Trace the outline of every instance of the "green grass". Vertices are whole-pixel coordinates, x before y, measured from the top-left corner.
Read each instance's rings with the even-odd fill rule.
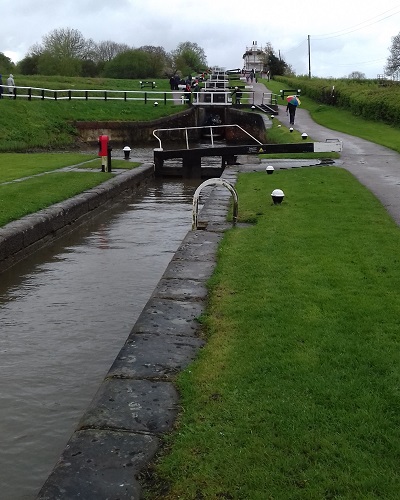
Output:
[[[103,172],[99,173],[85,172],[55,172],[46,175],[25,180],[20,182],[4,185],[0,185],[0,227],[14,220],[48,207],[53,204],[72,197],[86,190],[94,187],[113,177],[113,174]]]
[[[50,76],[36,75],[14,75],[17,86],[42,88],[55,90],[72,89],[97,90],[118,90],[122,91],[135,90],[141,90],[140,83],[140,79],[131,80],[127,79],[101,78],[77,77]],[[156,81],[156,88],[153,90],[161,91],[170,91],[169,79],[162,79],[144,78],[143,81]],[[146,90],[151,90],[153,89],[143,89]]]
[[[58,169],[93,160],[95,156],[78,153],[45,153],[25,154],[5,153],[0,155],[0,183],[20,178]]]
[[[67,148],[73,147],[79,134],[74,126],[74,121],[148,121],[168,116],[187,108],[185,105],[176,105],[168,101],[164,104],[163,92],[170,92],[169,81],[165,80],[156,80],[157,89],[144,89],[138,96],[144,97],[145,91],[152,92],[159,92],[156,96],[159,106],[155,107],[152,100],[146,103],[138,101],[88,100],[58,101],[34,99],[30,102],[25,98],[19,98],[15,100],[3,99],[0,116],[0,151],[4,152]],[[128,80],[30,76],[17,76],[16,81],[18,86],[34,87],[59,90],[64,89],[81,89],[132,90],[141,91],[139,81]]]
[[[148,121],[171,115],[186,107],[169,103],[155,107],[150,103],[146,104],[137,102],[109,101],[34,101],[12,100],[2,99],[2,111],[0,115],[0,151],[22,151],[39,149],[64,148],[73,146],[78,135],[77,131],[74,126],[74,121]]]
[[[399,230],[377,199],[346,171],[335,167],[282,170],[270,177],[263,173],[241,174],[238,183],[240,221],[255,222],[251,227],[233,229],[226,234],[218,254],[218,266],[209,284],[209,307],[203,319],[208,342],[196,361],[178,377],[182,409],[176,431],[166,438],[164,457],[157,464],[153,484],[146,495],[147,499],[241,499],[246,500],[283,499],[397,499],[400,486],[399,468],[400,450],[399,394],[400,380],[398,321],[400,306]],[[272,205],[270,194],[278,186],[286,193],[282,205]]]
[[[55,203],[62,201],[100,184],[114,176],[110,173],[101,172],[101,159],[92,155],[72,153],[51,153],[21,154],[10,153],[12,154],[0,154],[0,227],[14,220],[47,207]],[[112,159],[112,169],[124,168],[129,169],[137,167],[139,163]],[[97,169],[99,172],[54,172],[59,169],[76,165],[81,169]],[[26,178],[27,179],[16,182],[9,181]],[[42,175],[46,172],[53,172]]]

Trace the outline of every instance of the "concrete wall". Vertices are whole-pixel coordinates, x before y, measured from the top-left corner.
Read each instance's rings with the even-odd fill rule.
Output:
[[[111,143],[119,143],[131,146],[137,144],[149,144],[156,148],[159,146],[158,141],[154,138],[153,133],[154,129],[203,126],[209,114],[218,114],[221,118],[223,124],[238,124],[263,143],[265,143],[265,121],[262,115],[256,112],[242,111],[238,109],[222,107],[199,108],[193,107],[173,116],[147,122],[75,122],[82,141],[90,145],[97,145],[99,135],[108,135]],[[163,139],[178,140],[182,138],[182,134],[179,135],[171,133],[167,137],[164,132]],[[232,142],[240,139],[237,135],[228,135],[227,140]]]
[[[257,112],[243,111],[233,108],[226,109],[226,124],[236,124],[240,126],[250,134],[264,144],[266,143],[266,123],[265,116]],[[248,136],[247,136],[236,129],[227,129],[226,136],[227,143],[240,141],[243,145],[243,140],[248,141]],[[251,142],[246,142],[251,144]]]
[[[158,148],[158,142],[153,135],[153,130],[160,128],[173,128],[191,126],[197,126],[197,116],[194,108],[189,109],[170,117],[166,117],[151,121],[145,122],[120,122],[116,121],[108,122],[75,122],[74,125],[78,130],[81,140],[90,145],[97,145],[99,135],[108,135],[111,141],[115,143],[123,143],[131,146],[137,144],[151,144]]]

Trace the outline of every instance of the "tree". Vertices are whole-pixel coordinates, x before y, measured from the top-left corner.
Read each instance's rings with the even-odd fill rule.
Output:
[[[171,52],[172,68],[174,73],[179,70],[182,74],[187,75],[194,73],[199,73],[203,71],[207,68],[207,61],[204,50],[196,43],[190,42],[181,42],[175,50]]]
[[[264,61],[264,70],[269,70],[271,75],[291,75],[294,73],[292,68],[280,57],[276,57],[275,51],[271,43],[267,42],[264,47],[265,58]]]
[[[86,40],[79,30],[68,28],[60,28],[52,31],[43,37],[42,42],[42,52],[46,52],[53,56],[61,58],[84,59],[91,59],[92,54],[94,47],[94,43],[92,39]]]
[[[395,75],[400,69],[400,33],[392,38],[392,44],[390,48],[389,47],[390,53],[384,70],[386,75],[391,76]]]
[[[39,58],[38,67],[38,73],[44,75],[78,76],[81,75],[82,67],[82,60],[76,58],[70,57],[58,57],[48,52],[44,52]]]
[[[166,73],[169,59],[167,54],[164,48],[160,46],[150,46],[142,46],[138,49],[148,54],[149,58],[148,57],[149,69],[150,71],[149,76],[153,76],[155,77],[160,76],[164,76]]]
[[[271,75],[285,75],[288,66],[283,59],[277,57],[274,53],[270,53],[268,59],[268,66]]]
[[[0,73],[10,73],[14,71],[15,65],[10,58],[5,55],[4,53],[0,52]]]
[[[18,74],[19,73],[25,75],[31,75],[38,74],[38,66],[40,58],[40,56],[38,55],[26,55],[22,60],[18,62],[17,67]]]
[[[105,64],[104,70],[104,74],[106,77],[128,79],[146,78],[150,77],[153,78],[160,77],[160,73],[154,73],[155,69],[154,59],[158,56],[138,49],[132,49],[118,55],[112,60]]]
[[[110,61],[115,57],[123,52],[125,52],[131,49],[127,44],[122,44],[114,42],[110,40],[105,40],[107,41],[102,41],[96,44],[94,61],[98,63],[104,63]]]
[[[352,71],[348,76],[349,79],[357,80],[361,80],[366,79],[366,77],[365,73],[358,71]]]

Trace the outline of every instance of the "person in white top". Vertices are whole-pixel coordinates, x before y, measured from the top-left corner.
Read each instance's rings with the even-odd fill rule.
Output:
[[[14,79],[12,74],[10,74],[7,80],[7,85],[9,90],[9,94],[10,98],[13,98],[15,85]]]

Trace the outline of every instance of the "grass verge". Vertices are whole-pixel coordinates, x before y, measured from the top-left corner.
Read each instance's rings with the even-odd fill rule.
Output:
[[[398,465],[400,456],[399,393],[400,382],[398,320],[400,308],[399,230],[377,199],[346,171],[335,167],[282,170],[270,177],[262,173],[241,174],[237,186],[240,202],[239,220],[255,222],[250,228],[235,228],[227,232],[219,251],[217,268],[209,284],[209,307],[204,319],[208,342],[196,361],[178,377],[182,408],[176,432],[167,437],[164,456],[156,464],[153,486],[146,494],[146,499],[241,499],[245,500],[332,498],[397,499],[400,486]],[[283,205],[273,205],[269,195],[278,183],[286,194]]]
[[[100,184],[113,177],[111,173],[101,172],[101,159],[92,155],[72,153],[47,153],[21,154],[9,153],[0,155],[0,227],[14,220],[47,207],[54,203],[62,201]],[[112,169],[131,169],[137,167],[140,163],[112,159]],[[84,169],[96,169],[98,172],[78,172],[74,171],[62,172],[54,172],[60,169],[74,166]]]
[[[113,177],[113,174],[108,173],[76,172],[56,172],[43,176],[31,178],[25,181],[4,185],[0,185],[0,227],[10,222],[48,207],[53,204],[70,198],[86,190],[94,187]]]
[[[312,142],[312,138],[303,139],[301,133],[296,130],[290,131],[289,129],[281,124],[278,118],[274,118],[271,126],[266,132],[268,143],[275,144],[286,144],[308,142]],[[316,159],[335,159],[340,158],[340,153],[332,152],[319,152],[317,153],[288,153],[266,154],[260,154],[258,157],[268,159]]]
[[[28,154],[22,153],[18,154],[14,153],[4,153],[0,155],[0,183],[5,182],[62,168],[79,164],[98,158],[92,155],[72,153],[42,153]],[[99,163],[101,167],[101,159]]]

